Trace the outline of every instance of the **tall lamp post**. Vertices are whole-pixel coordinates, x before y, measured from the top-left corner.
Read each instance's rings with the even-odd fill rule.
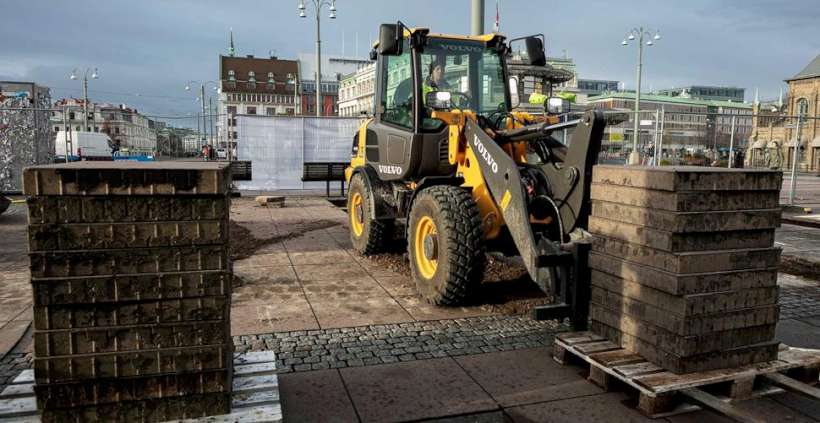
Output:
[[[641,92],[642,60],[644,41],[644,35],[649,39],[645,42],[646,46],[650,46],[654,45],[653,39],[656,41],[661,39],[659,30],[656,30],[653,36],[649,30],[642,27],[634,28],[627,33],[627,37],[620,43],[624,46],[629,45],[629,42],[637,39],[638,50],[637,55],[637,75],[635,105],[634,111],[635,115],[633,129],[633,147],[629,157],[629,164],[636,165],[640,163],[640,155],[638,151],[639,123],[640,98]]]
[[[83,119],[83,131],[88,131],[88,84],[89,72],[91,72],[91,79],[99,79],[97,68],[93,68],[93,73],[90,68],[86,68],[83,74],[83,91],[84,95],[83,112],[84,110]],[[79,69],[75,68],[70,75],[70,79],[74,80],[78,79]]]
[[[315,79],[316,109],[316,115],[317,117],[321,116],[321,49],[320,26],[320,15],[322,6],[329,6],[329,19],[336,19],[336,13],[335,0],[329,2],[325,0],[310,0],[315,7],[316,15],[316,75]],[[298,5],[299,15],[302,18],[306,18],[305,8],[305,4],[304,0],[300,0]]]
[[[200,86],[200,98],[202,117],[202,126],[205,137],[203,140],[207,139],[207,127],[205,99],[205,87],[209,84],[213,84],[213,89],[218,91],[219,87],[218,83],[214,81],[208,81],[202,82],[191,80],[186,83],[185,90],[190,92],[191,88],[191,84],[197,85],[198,83]]]

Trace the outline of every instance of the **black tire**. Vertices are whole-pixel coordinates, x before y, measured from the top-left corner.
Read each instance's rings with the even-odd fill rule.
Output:
[[[477,205],[468,191],[459,187],[442,185],[423,189],[414,199],[408,220],[407,241],[411,272],[419,294],[429,302],[436,305],[456,305],[465,303],[474,295],[482,281],[486,261],[481,220]],[[422,248],[417,247],[417,237],[424,232],[428,217],[433,223],[437,235],[422,243]],[[430,268],[424,269],[426,263],[431,261],[428,257],[420,261],[416,254],[435,254],[435,266],[431,277],[426,277],[424,273],[430,274]],[[433,253],[428,253],[428,247],[432,247]]]
[[[354,249],[362,255],[371,255],[384,252],[393,232],[393,226],[390,221],[373,219],[370,208],[372,193],[361,174],[355,174],[351,179],[348,191],[347,202],[349,218],[349,227],[350,239]],[[355,221],[356,217],[361,225],[361,232],[357,234]],[[354,205],[353,202],[357,195],[362,199],[360,205]]]

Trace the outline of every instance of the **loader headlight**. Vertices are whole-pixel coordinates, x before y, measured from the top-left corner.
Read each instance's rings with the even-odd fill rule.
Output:
[[[451,109],[451,104],[452,94],[447,91],[434,91],[432,92],[428,92],[426,98],[426,105],[433,109]]]
[[[560,97],[549,97],[546,103],[547,109],[548,114],[559,114],[568,113],[570,109],[570,104],[568,100]]]

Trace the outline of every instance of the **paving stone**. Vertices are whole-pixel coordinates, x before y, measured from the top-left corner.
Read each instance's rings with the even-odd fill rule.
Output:
[[[599,217],[591,216],[589,220],[589,231],[594,234],[645,246],[668,252],[677,252],[738,249],[761,248],[771,247],[774,242],[774,229],[742,230],[732,231],[687,232],[681,233],[671,232],[628,223],[620,222]]]
[[[702,273],[758,269],[762,270],[776,267],[779,261],[780,248],[737,249],[733,250],[718,250],[672,253],[611,238],[596,236],[593,240],[592,247],[593,251],[623,258],[630,261],[660,269],[671,273],[684,274]]]
[[[644,422],[649,423],[654,421],[644,416],[632,407],[628,407],[623,404],[627,399],[625,394],[617,392],[609,393],[578,398],[565,399],[557,401],[545,402],[508,408],[504,411],[515,422],[541,422],[574,423],[582,421],[595,421],[617,423],[631,423]]]
[[[691,232],[728,231],[766,229],[773,229],[780,226],[781,208],[720,211],[692,212],[673,212],[645,207],[639,207],[604,201],[596,200],[592,202],[592,211],[591,215],[612,220],[676,233]]]
[[[229,193],[231,180],[230,169],[226,163],[207,162],[158,161],[160,162],[79,162],[27,167],[23,173],[23,193],[29,196],[64,195],[125,195],[129,196],[144,195],[223,195]]]
[[[387,364],[362,368],[341,368],[340,372],[361,420],[371,422],[386,422],[416,420],[496,410],[499,406],[451,359],[418,360],[404,363]]]
[[[780,190],[782,185],[782,172],[768,169],[731,169],[708,167],[682,166],[663,166],[659,167],[645,166],[636,166],[598,165],[593,168],[592,183],[658,190],[671,191],[763,191]]]
[[[679,192],[650,190],[605,184],[592,183],[591,188],[591,199],[639,207],[679,212],[751,210],[756,209],[774,209],[779,207],[779,190],[765,191],[699,191]]]
[[[698,294],[680,295],[674,295],[633,282],[621,279],[592,269],[591,278],[593,287],[592,293],[599,303],[619,309],[623,307],[624,297],[634,300],[634,308],[639,308],[646,304],[656,307],[663,312],[685,317],[746,309],[777,304],[779,290],[777,286]]]
[[[738,348],[685,357],[681,357],[666,351],[661,350],[657,346],[593,320],[591,326],[593,331],[602,335],[624,348],[637,353],[647,360],[671,372],[678,373],[687,373],[733,367],[739,367],[747,364],[776,360],[779,342],[775,341],[750,345]]]
[[[624,333],[640,339],[660,349],[681,357],[687,357],[710,352],[726,350],[769,341],[775,337],[775,324],[756,326],[684,336],[668,331],[650,322],[644,321],[629,315],[603,307],[593,302],[590,306],[590,316],[593,321],[601,323]]]
[[[772,287],[777,285],[777,267],[749,270],[741,270],[717,272],[695,273],[686,275],[673,273],[604,253],[591,252],[589,260],[590,268],[626,280],[634,282],[639,281],[642,286],[647,286],[676,295],[694,294],[714,292],[733,291],[753,288]]]
[[[336,370],[319,370],[288,374],[279,376],[279,393],[282,404],[287,404],[282,408],[284,421],[303,422],[359,422],[356,412],[346,390],[341,378]]]

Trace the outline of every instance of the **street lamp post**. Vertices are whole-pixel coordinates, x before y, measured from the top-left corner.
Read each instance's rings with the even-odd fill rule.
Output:
[[[627,37],[620,43],[624,46],[628,46],[629,42],[638,39],[636,81],[636,92],[634,112],[635,113],[633,129],[633,147],[629,157],[629,164],[636,165],[640,163],[640,155],[638,151],[639,123],[640,100],[641,90],[642,66],[642,58],[645,34],[649,39],[646,43],[647,47],[654,45],[653,40],[659,40],[661,37],[659,31],[655,29],[655,33],[653,36],[649,30],[639,26],[639,28],[634,28],[628,32]]]
[[[316,15],[316,74],[315,78],[316,112],[317,117],[321,116],[321,49],[320,26],[320,14],[322,6],[329,6],[330,13],[329,18],[334,20],[336,17],[336,13],[335,0],[330,2],[323,0],[310,0],[315,7]],[[300,17],[305,18],[306,17],[304,0],[300,0],[298,7]]]
[[[83,74],[83,91],[84,95],[83,112],[83,132],[88,130],[88,83],[89,72],[91,72],[91,68],[86,68]],[[79,69],[75,68],[70,75],[70,79],[73,80],[79,79],[78,78]],[[91,74],[91,79],[99,79],[97,68],[94,68]]]
[[[213,84],[213,89],[218,91],[219,85],[214,81],[208,81],[202,82],[191,80],[186,83],[185,90],[190,92],[192,82],[194,85],[199,84],[200,86],[200,102],[202,117],[202,125],[204,137],[201,137],[201,140],[205,141],[207,138],[208,127],[207,122],[205,100],[205,87],[209,84]],[[198,123],[199,126],[199,119],[197,119]],[[200,149],[202,146],[200,144]]]

